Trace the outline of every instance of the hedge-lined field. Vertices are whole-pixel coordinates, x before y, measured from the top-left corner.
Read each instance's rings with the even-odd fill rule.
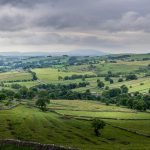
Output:
[[[39,80],[44,83],[64,83],[77,82],[75,81],[70,81],[72,80],[66,81],[59,81],[58,78],[60,76],[62,77],[74,75],[74,74],[79,75],[84,75],[89,74],[87,75],[92,75],[95,73],[91,72],[87,72],[89,71],[80,73],[76,72],[68,72],[60,71],[57,69],[47,68],[43,68],[41,69],[34,69],[32,70],[36,73]]]
[[[32,75],[30,73],[22,71],[9,71],[11,72],[0,73],[0,81],[2,82],[6,81],[4,82],[15,81],[20,80],[18,81],[25,80],[32,80]]]

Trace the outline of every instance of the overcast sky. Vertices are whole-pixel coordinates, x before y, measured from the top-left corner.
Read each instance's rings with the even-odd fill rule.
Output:
[[[38,51],[42,52],[46,51],[48,52],[53,51],[57,52],[62,51],[67,51],[77,49],[91,49],[114,53],[129,53],[127,52],[134,53],[150,53],[150,0],[0,0],[0,52],[19,51],[25,52]]]

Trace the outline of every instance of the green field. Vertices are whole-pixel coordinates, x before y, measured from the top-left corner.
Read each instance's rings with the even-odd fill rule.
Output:
[[[65,77],[66,76],[70,76],[75,74],[82,75],[80,74],[84,75],[89,74],[91,75],[95,73],[89,72],[84,72],[80,73],[76,72],[70,72],[60,71],[57,69],[47,68],[43,68],[45,69],[33,69],[34,72],[36,72],[38,78],[41,82],[42,83],[64,83],[64,81],[60,81],[58,79],[59,76]],[[65,81],[67,83],[73,82],[71,81]]]
[[[4,84],[10,86],[10,85],[15,83],[16,84],[20,84],[22,86],[26,86],[28,88],[35,86],[41,83],[37,81],[28,81],[26,82],[16,82],[10,83],[6,83]]]
[[[139,67],[143,66],[147,66],[150,62],[150,61],[144,61],[144,62],[141,66],[141,62],[140,61],[138,62],[133,62],[133,64],[130,62],[119,61],[116,63],[105,63],[97,64],[93,65],[97,68],[93,68],[93,72],[94,71],[100,74],[104,74],[108,72],[108,71],[112,71],[114,73],[122,73],[126,74],[132,72],[134,72],[139,69]],[[89,70],[89,66],[91,65],[83,65],[79,66],[74,66],[69,67],[69,71],[73,71],[80,72],[88,71]],[[91,69],[92,71],[92,68]]]
[[[144,120],[142,124],[143,130],[140,129],[140,125],[137,121],[133,121],[134,123],[130,122],[128,123],[124,121],[119,121],[105,120],[111,125],[107,125],[103,131],[100,137],[95,137],[90,121],[79,120],[59,115],[54,112],[48,112],[44,113],[35,108],[29,107],[25,105],[21,105],[16,108],[12,110],[6,110],[0,111],[0,138],[4,139],[7,138],[11,138],[15,139],[36,141],[38,142],[45,143],[74,147],[83,149],[87,150],[110,149],[123,149],[127,150],[132,149],[137,150],[135,149],[144,150],[142,149],[148,150],[150,147],[149,138],[136,134],[112,127],[111,124],[114,125],[122,126],[126,128],[137,130],[140,132],[149,134],[150,130],[148,124],[149,122],[145,121]],[[110,111],[114,110],[114,106],[104,106],[104,110]],[[139,119],[144,117],[149,118],[146,114],[140,113],[137,117]],[[84,101],[86,102],[82,102],[82,105],[88,106],[89,109],[92,102],[88,102]],[[128,113],[122,113],[122,117],[126,118],[130,117]],[[75,107],[79,102],[73,101],[72,104],[75,103]],[[82,116],[84,116],[87,114],[84,110]],[[64,102],[59,101],[61,106]],[[117,108],[119,109],[123,109],[125,112],[124,108]],[[65,110],[66,114],[69,111]],[[121,115],[118,111],[118,116]],[[133,129],[132,124],[134,124],[134,129]],[[52,106],[54,102],[56,101],[52,101]],[[94,103],[92,107],[94,108]],[[101,109],[103,106],[101,104]],[[70,105],[70,109],[72,108]],[[132,110],[131,113],[132,115]]]
[[[125,85],[129,88],[129,92],[134,92],[138,91],[142,93],[144,93],[148,92],[148,91],[150,87],[150,80],[147,76],[147,78],[140,78],[137,80],[130,81],[126,81],[121,83],[117,83],[110,85],[111,88],[116,87],[120,87],[121,85]]]
[[[119,78],[112,78],[114,82],[115,83],[111,84],[107,81],[104,80],[104,77],[98,77],[94,78],[90,78],[85,80],[87,81],[91,84],[89,86],[85,87],[83,87],[75,89],[73,90],[76,91],[83,92],[87,90],[85,89],[90,89],[92,93],[93,92],[101,93],[103,90],[98,88],[97,85],[97,79],[99,79],[105,83],[105,86],[109,86],[111,88],[122,87],[120,86],[125,85],[129,88],[129,92],[134,92],[138,91],[142,93],[147,93],[150,88],[150,81],[149,77],[139,78],[136,80],[129,81],[119,82],[118,81]]]
[[[97,88],[97,79],[99,79],[105,83],[105,86],[109,86],[111,88],[119,87],[123,85],[125,85],[129,88],[129,92],[134,92],[138,91],[142,93],[147,93],[150,87],[150,82],[149,77],[139,77],[138,80],[129,81],[119,82],[118,81],[119,78],[111,78],[115,81],[113,82],[115,83],[111,84],[107,81],[107,83],[104,79],[104,77],[95,77],[93,78],[86,78],[85,82],[86,81],[90,83],[90,85],[86,87],[82,87],[80,88],[74,89],[74,91],[83,92],[89,89],[93,92],[101,93],[102,91],[101,89]],[[36,69],[32,70],[35,71],[38,77],[38,81],[19,82],[14,82],[23,86],[27,86],[28,88],[39,84],[48,83],[53,83],[55,84],[60,83],[64,84],[75,83],[83,82],[82,79],[68,80],[62,81],[64,80],[58,80],[58,76],[63,76],[61,77],[70,76],[74,74],[94,74],[93,72],[87,71],[80,73],[82,72],[70,72],[58,71],[58,69],[55,69],[46,68],[42,69]],[[6,73],[1,73],[0,76],[0,80],[12,81],[17,80],[31,80],[31,74],[24,72],[8,72]],[[13,84],[11,83],[5,83],[8,85]]]
[[[76,100],[51,100],[51,102],[48,106],[49,108],[57,110],[56,109],[75,110],[77,110],[82,111],[80,110],[93,111],[114,111],[129,112],[134,112],[136,111],[123,107],[118,107],[114,105],[110,105],[108,106],[102,103],[94,101],[77,100]]]
[[[12,72],[0,73],[0,81],[8,81],[23,80],[31,80],[32,79],[32,75],[30,73],[22,71],[10,71]]]

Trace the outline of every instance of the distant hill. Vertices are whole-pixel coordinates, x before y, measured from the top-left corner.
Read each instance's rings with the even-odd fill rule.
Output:
[[[107,54],[105,53],[97,50],[87,49],[82,49],[80,50],[75,50],[67,52],[60,52],[52,53],[52,55],[61,55],[76,56],[102,56]]]
[[[47,55],[58,56],[64,55],[73,56],[101,56],[106,55],[106,53],[96,50],[88,50],[83,49],[79,50],[75,50],[67,52],[29,52],[31,53],[25,52],[8,52],[10,53],[6,52],[0,52],[0,55],[3,56],[49,56]]]
[[[150,60],[150,53],[146,53],[148,54],[111,54],[104,57],[108,58],[117,59],[124,58],[132,60]]]
[[[11,56],[15,57],[16,56],[46,56],[51,55],[49,53],[35,52],[27,53],[29,52],[0,52],[0,56]]]

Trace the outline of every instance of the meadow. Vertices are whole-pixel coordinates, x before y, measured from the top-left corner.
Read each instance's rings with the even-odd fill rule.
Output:
[[[5,82],[4,81],[8,82],[9,81],[24,80],[31,80],[32,78],[31,74],[27,72],[23,71],[9,71],[11,72],[0,73],[0,81],[1,81]]]
[[[115,118],[119,117],[123,119],[144,119],[150,119],[150,115],[145,113],[139,112],[134,112],[132,110],[124,108],[111,105],[107,106],[103,104],[91,101],[68,101],[58,100],[53,100],[49,106],[49,112],[42,112],[38,109],[26,103],[21,104],[15,108],[11,110],[0,110],[0,138],[5,139],[7,138],[39,142],[66,146],[67,147],[72,147],[79,148],[84,150],[113,149],[122,149],[127,150],[131,149],[136,150],[136,149],[147,150],[150,148],[149,138],[145,136],[127,131],[128,130],[135,131],[143,134],[150,135],[149,120],[143,120],[139,122],[135,120],[120,120],[104,119],[107,124],[102,133],[101,137],[96,137],[94,133],[91,125],[91,121],[86,118],[87,117],[90,117],[90,119],[101,116],[103,117],[108,115]],[[68,110],[72,109],[81,110],[79,111],[72,111],[68,115]],[[57,107],[56,108],[57,104],[63,107],[63,113],[61,109]],[[128,129],[126,130],[118,129],[117,127],[122,127]],[[86,117],[78,117],[78,114],[83,116],[87,116]],[[96,111],[100,110],[104,112],[98,112],[98,116]],[[68,117],[73,114],[75,117]],[[116,111],[113,114],[112,111]],[[99,109],[97,110],[96,105]],[[120,112],[123,111],[123,113]]]
[[[92,75],[95,73],[88,71],[80,73],[76,72],[64,71],[62,71],[58,69],[47,68],[43,68],[41,69],[34,69],[32,70],[36,73],[39,80],[44,83],[64,83],[64,82],[68,83],[72,82],[70,80],[68,81],[59,81],[58,78],[60,76],[62,77],[74,75],[74,74],[77,75],[82,75],[80,74],[84,75],[89,74],[87,75]]]

